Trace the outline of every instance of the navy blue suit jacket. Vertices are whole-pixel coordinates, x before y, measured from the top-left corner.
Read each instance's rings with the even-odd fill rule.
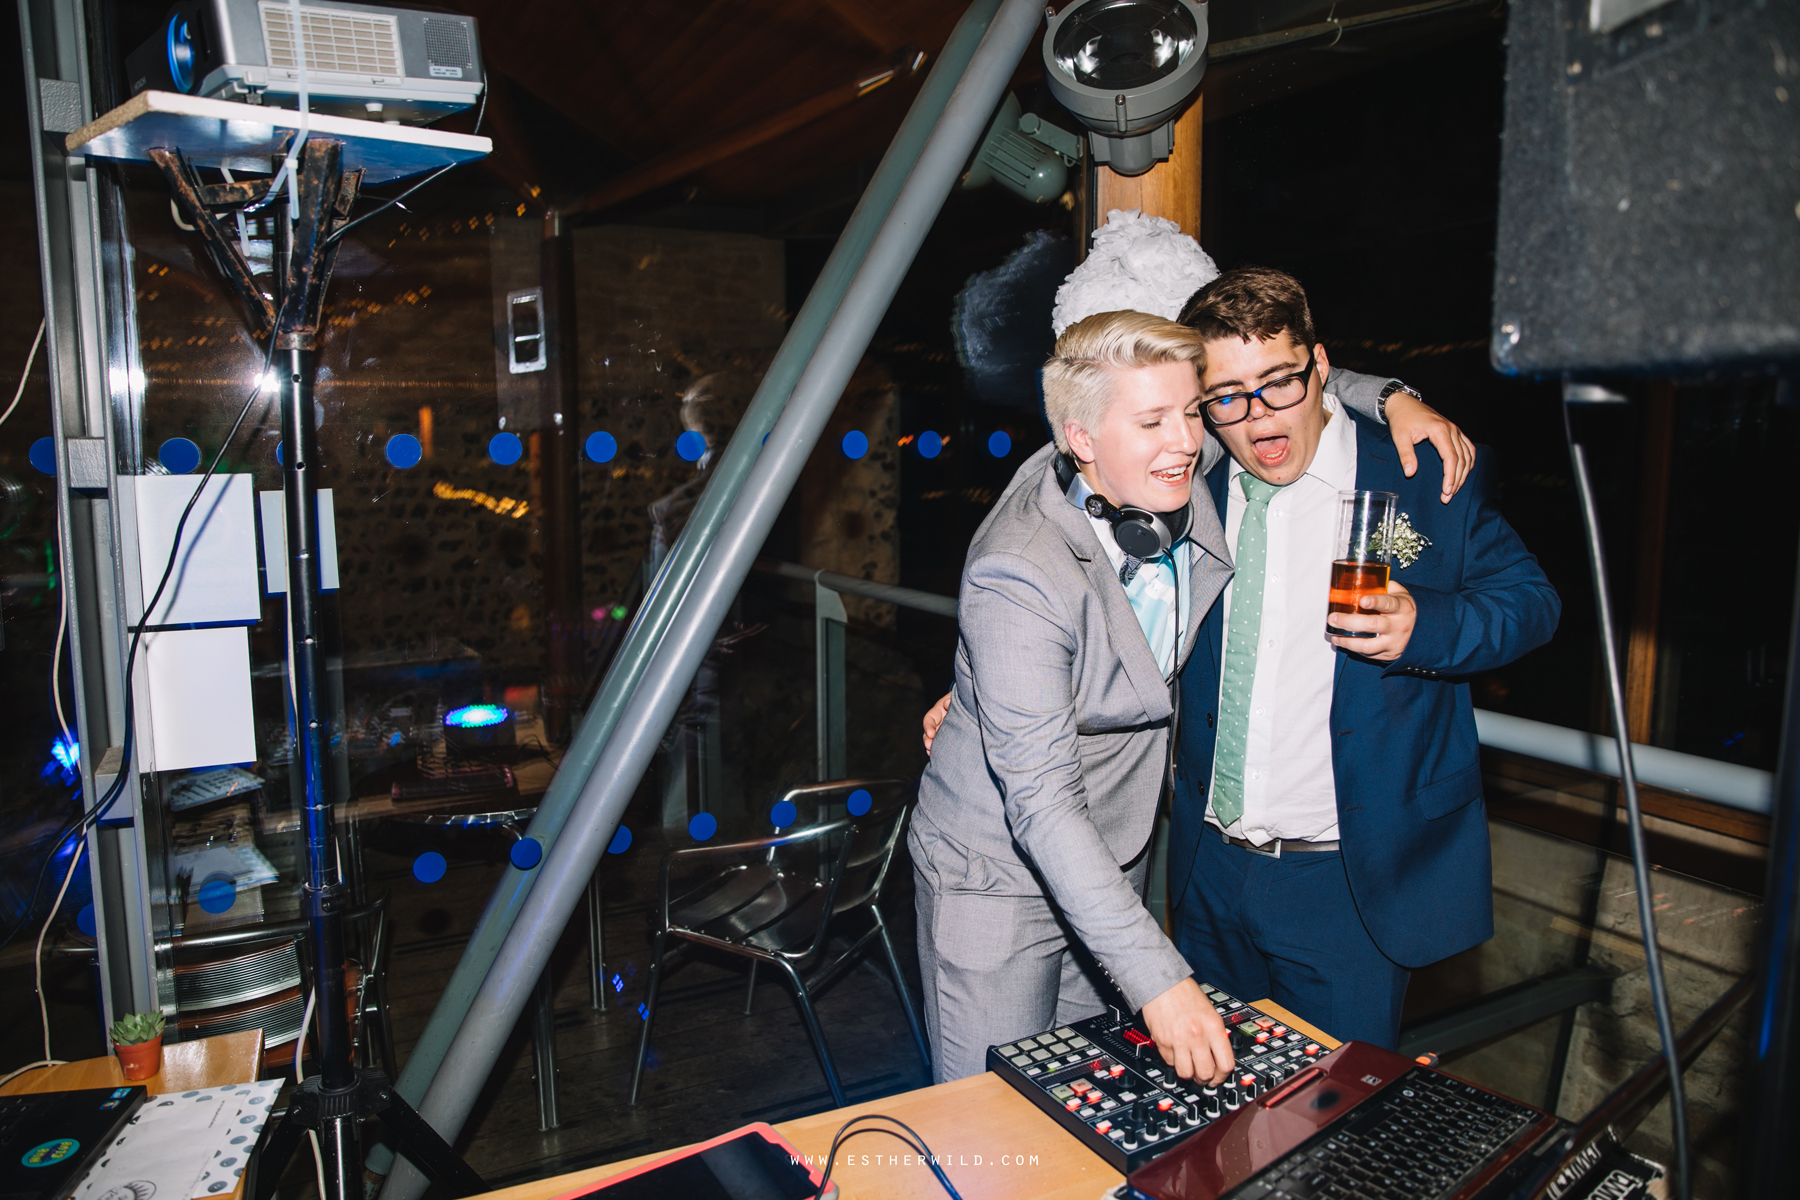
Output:
[[[1448,505],[1440,502],[1442,463],[1428,444],[1418,446],[1419,470],[1408,480],[1385,430],[1349,413],[1357,427],[1357,488],[1395,492],[1401,510],[1431,543],[1410,567],[1394,569],[1393,578],[1409,589],[1418,607],[1416,625],[1402,658],[1383,664],[1340,651],[1330,715],[1342,855],[1360,915],[1380,950],[1402,967],[1422,967],[1492,936],[1491,860],[1469,676],[1504,665],[1549,640],[1560,617],[1560,601],[1537,563],[1498,511],[1485,447],[1464,486]],[[1203,825],[1216,736],[1224,603],[1212,607],[1181,676],[1182,702],[1170,848],[1170,887],[1178,922]],[[1205,477],[1223,522],[1231,463],[1227,458]],[[1319,596],[1319,620],[1325,621],[1326,597]]]

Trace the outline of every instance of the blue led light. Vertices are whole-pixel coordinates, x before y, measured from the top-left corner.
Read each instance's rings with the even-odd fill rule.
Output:
[[[59,733],[53,739],[50,750],[51,758],[40,773],[46,780],[56,775],[64,785],[74,785],[79,779],[79,768],[80,750],[78,742],[72,743],[66,741]]]
[[[697,462],[706,452],[706,442],[704,436],[697,432],[689,430],[683,433],[676,439],[675,448],[678,455],[683,459],[690,462]]]
[[[791,826],[797,818],[797,810],[795,805],[790,801],[784,799],[773,805],[770,814],[771,824],[779,830]]]
[[[399,434],[390,438],[386,444],[384,453],[387,460],[395,468],[408,469],[418,464],[422,458],[422,446],[418,438],[408,434]]]
[[[941,436],[933,431],[925,431],[918,436],[916,443],[918,451],[923,458],[934,459],[942,452],[943,442]]]
[[[848,458],[855,460],[863,457],[868,453],[869,445],[867,436],[859,430],[852,430],[844,435],[841,443],[843,452]]]
[[[158,451],[158,461],[172,474],[181,475],[190,473],[198,467],[202,454],[196,443],[185,437],[176,437],[168,439],[162,443]]]
[[[717,832],[717,819],[710,813],[702,812],[693,817],[689,823],[688,830],[691,836],[697,841],[707,841]]]
[[[1012,445],[1012,439],[1006,431],[1001,430],[993,432],[988,440],[988,448],[991,455],[997,458],[1006,458],[1010,452]]]
[[[585,443],[586,454],[594,463],[607,463],[617,454],[617,442],[613,435],[602,431],[590,434]]]
[[[487,449],[493,462],[503,466],[510,466],[516,464],[522,456],[523,446],[520,438],[515,434],[508,432],[501,432],[491,438]]]
[[[849,797],[846,804],[847,811],[854,816],[862,816],[868,813],[872,805],[872,795],[865,789],[856,789]]]
[[[609,853],[617,855],[626,852],[632,843],[632,834],[628,828],[622,825],[618,828],[610,842],[607,849]]]
[[[624,981],[616,972],[611,978],[611,983],[615,993],[622,993],[624,989]]]
[[[538,865],[543,859],[543,844],[534,838],[526,837],[514,843],[509,852],[509,858],[512,864],[520,870],[528,870]]]
[[[33,442],[28,452],[28,460],[35,469],[46,475],[56,475],[56,454],[54,440],[50,437],[42,437]]]
[[[97,927],[95,912],[93,904],[89,903],[78,912],[76,919],[77,928],[84,934],[91,937],[96,935]]]
[[[427,884],[435,883],[444,878],[447,870],[447,861],[441,853],[434,851],[425,851],[416,858],[412,866],[412,873],[419,882]]]
[[[497,725],[503,722],[511,715],[509,710],[503,706],[488,704],[476,704],[453,709],[444,718],[444,726],[454,728],[483,728]]]

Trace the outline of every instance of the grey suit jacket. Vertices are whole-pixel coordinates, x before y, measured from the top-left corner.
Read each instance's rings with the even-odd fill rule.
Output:
[[[1067,499],[1055,476],[1053,443],[1027,460],[972,540],[958,602],[959,639],[951,704],[921,782],[915,836],[945,837],[986,858],[1030,868],[1084,945],[1106,970],[1135,1010],[1192,973],[1121,870],[1147,849],[1161,796],[1170,747],[1172,696],[1123,589],[1086,515]],[[1190,559],[1188,617],[1176,664],[1185,663],[1204,618],[1225,587],[1232,569],[1221,522],[1205,487],[1195,487],[1187,549]],[[1352,407],[1372,414],[1383,380],[1334,372],[1330,386]],[[1024,871],[1003,872],[973,883],[987,891],[1001,878],[1031,879]],[[1218,461],[1218,440],[1208,437],[1205,464]]]

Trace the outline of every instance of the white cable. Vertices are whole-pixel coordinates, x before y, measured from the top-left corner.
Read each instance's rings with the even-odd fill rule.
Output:
[[[44,1064],[55,1064],[50,1048],[50,1035],[47,1012],[47,1000],[44,994],[42,976],[42,954],[43,944],[49,928],[57,913],[71,883],[74,873],[82,858],[86,848],[85,837],[78,842],[62,884],[37,938],[34,955],[36,991],[38,995],[44,1040]]]
[[[289,222],[299,207],[296,173],[294,169],[297,157],[308,136],[309,130],[309,88],[305,41],[299,0],[289,0],[293,30],[297,71],[297,87],[300,118],[299,127],[281,167],[272,181],[265,199],[259,207],[265,206],[276,198],[285,180],[289,193]]]
[[[72,734],[63,710],[63,703],[60,693],[60,664],[67,628],[69,587],[66,578],[58,582],[59,602],[59,624],[53,650],[51,669],[51,687],[54,711],[65,746],[69,751],[74,761],[79,762],[80,751],[78,743]]]
[[[27,361],[14,397],[4,414],[0,414],[0,424],[10,417],[20,402],[37,352],[42,341],[46,327],[46,319],[41,318],[40,323],[29,353]]]
[[[303,1055],[316,999],[316,992],[309,991],[294,1055],[294,1068],[297,1084],[304,1082]],[[314,1158],[319,1200],[327,1200],[322,1155],[316,1131],[307,1130]]]

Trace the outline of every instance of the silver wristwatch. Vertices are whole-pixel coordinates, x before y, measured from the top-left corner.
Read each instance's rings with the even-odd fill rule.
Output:
[[[1404,393],[1423,403],[1423,398],[1422,394],[1410,386],[1396,379],[1391,379],[1382,389],[1378,397],[1378,416],[1383,423],[1387,422],[1386,406],[1389,399],[1394,393]]]

